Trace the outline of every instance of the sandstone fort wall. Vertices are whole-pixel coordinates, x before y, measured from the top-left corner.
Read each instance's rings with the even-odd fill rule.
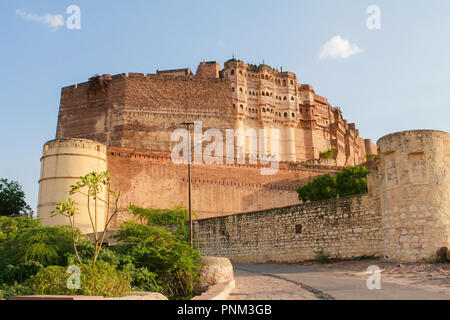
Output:
[[[210,217],[225,216],[241,212],[247,212],[291,205],[299,203],[298,196],[296,189],[299,185],[306,184],[315,176],[337,171],[338,167],[313,165],[296,165],[281,163],[277,174],[269,176],[262,176],[260,172],[262,165],[219,165],[192,164],[192,207],[197,219]],[[177,205],[188,207],[188,195],[187,166],[183,164],[174,164],[169,153],[141,151],[132,149],[110,147],[108,151],[108,167],[113,173],[113,189],[122,190],[123,194],[120,204],[123,212],[119,216],[114,226],[119,226],[121,222],[130,218],[125,212],[125,207],[131,203],[143,207],[166,208]]]
[[[289,207],[203,220],[195,221],[194,232],[197,246],[204,255],[229,257],[233,262],[246,263],[290,263],[315,259],[318,252],[322,251],[332,257],[349,258],[367,255],[381,256],[381,216],[378,193],[370,194],[304,204]]]

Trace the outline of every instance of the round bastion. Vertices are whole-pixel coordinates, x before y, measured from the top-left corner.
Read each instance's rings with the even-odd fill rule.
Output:
[[[52,226],[69,224],[68,218],[61,215],[52,216],[51,212],[55,210],[57,202],[65,201],[70,197],[75,200],[79,212],[76,216],[76,226],[84,233],[93,233],[87,207],[87,198],[80,194],[69,195],[70,188],[83,176],[95,170],[99,172],[107,170],[107,147],[103,144],[89,140],[81,139],[58,139],[45,143],[43,150],[43,155],[41,159],[41,171],[39,185],[38,216],[44,225]],[[97,232],[103,231],[106,217],[106,207],[101,201],[97,207],[97,218],[95,218],[94,211],[94,204],[90,206],[93,217],[93,221],[97,223]],[[100,197],[105,199],[105,192]]]
[[[381,235],[382,239],[382,252],[386,259],[406,261],[418,261],[424,259],[432,259],[439,247],[448,247],[450,243],[450,134],[442,131],[426,130],[415,130],[395,133],[383,137],[377,142],[379,150],[380,160],[378,175],[381,201],[382,219]]]

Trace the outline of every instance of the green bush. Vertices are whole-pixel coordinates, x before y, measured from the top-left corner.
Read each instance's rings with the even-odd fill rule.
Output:
[[[19,296],[27,296],[34,295],[34,291],[25,285],[17,283],[15,283],[11,285],[5,285],[7,284],[0,285],[0,300],[6,300],[12,297]]]
[[[10,284],[16,282],[20,283],[36,273],[43,267],[54,265],[63,266],[67,266],[67,255],[73,252],[71,231],[70,227],[45,227],[40,225],[38,221],[23,217],[19,218],[2,218],[0,221],[0,232],[8,237],[0,242],[0,283]]]
[[[330,255],[331,254],[327,253],[322,249],[321,250],[315,251],[315,253],[316,261],[321,264],[327,264],[333,262],[333,260]]]
[[[168,230],[178,238],[187,241],[189,236],[189,230],[185,223],[189,221],[189,213],[187,209],[180,206],[176,206],[172,208],[168,209],[151,209],[153,208],[146,209],[142,208],[132,205],[128,206],[128,212],[140,218],[141,222],[142,222],[148,225],[152,225],[164,227]]]
[[[297,189],[299,195],[299,199],[304,202],[311,201],[316,201],[325,200],[333,198],[336,198],[338,194],[337,191],[336,179],[329,174],[325,174],[327,175],[320,176],[313,179],[313,181],[306,185]]]
[[[28,279],[26,283],[35,295],[71,295],[76,294],[68,288],[67,284],[67,280],[70,276],[70,274],[66,273],[67,268],[59,266],[50,266],[45,268],[40,271],[35,275],[29,279]]]
[[[26,229],[18,231],[15,237],[6,240],[0,243],[0,266],[7,264],[15,264],[27,261],[35,261],[40,263],[45,266],[52,265],[66,265],[66,260],[65,253],[73,251],[72,244],[70,227],[47,227],[39,226],[34,228]]]
[[[66,272],[67,268],[58,266],[50,266],[38,272],[37,274],[26,281],[27,286],[37,295],[75,295],[94,296],[117,297],[129,295],[131,291],[130,283],[131,279],[128,271],[120,271],[107,263],[102,261],[98,261],[95,266],[84,264],[79,266],[80,268],[81,288],[72,290],[67,287],[67,280],[71,275]]]
[[[133,266],[133,267],[129,269],[132,280],[131,284],[134,291],[153,292],[162,292],[163,288],[156,282],[157,274],[153,272],[150,272],[146,267],[137,268]]]
[[[115,249],[103,248],[99,253],[97,260],[100,261],[106,262],[119,270],[124,270],[132,265],[132,258],[124,253],[117,253]],[[84,240],[79,242],[77,246],[77,250],[83,264],[92,264],[93,260],[93,256],[95,248],[94,244],[88,240]],[[74,265],[79,264],[74,253],[67,254],[68,261],[68,265]]]
[[[336,151],[335,149],[331,149],[326,152],[323,152],[319,154],[320,158],[325,159],[333,159]]]
[[[344,168],[343,171],[337,173],[337,177],[336,180],[338,192],[340,197],[368,193],[367,176],[371,171],[366,168],[362,166],[356,166],[349,168]]]
[[[22,284],[26,280],[32,276],[36,275],[40,270],[44,268],[41,263],[34,261],[24,261],[26,262],[21,262],[15,265],[8,264],[0,271],[0,275],[2,282],[8,285],[11,285],[17,282]]]
[[[198,272],[199,266],[197,262],[200,258],[200,254],[196,250],[191,248],[188,242],[177,237],[165,227],[154,225],[142,225],[132,222],[127,222],[123,224],[116,237],[121,243],[119,250],[130,255],[136,268],[145,268],[152,273],[156,274],[155,280],[158,286],[162,287],[162,292],[171,299],[178,298],[176,299],[190,298],[193,293],[194,286],[199,280]]]
[[[40,226],[40,221],[26,216],[20,216],[15,218],[11,217],[0,216],[0,243],[13,238],[16,237],[19,232],[23,232],[26,230],[32,229]]]
[[[338,197],[350,196],[354,195],[363,194],[368,192],[367,180],[367,176],[371,171],[361,165],[349,168],[344,168],[343,171],[337,173],[337,177],[336,178],[328,174],[314,178],[312,182],[304,186],[299,187],[297,191],[300,200],[304,202],[311,201],[317,201],[326,200]]]

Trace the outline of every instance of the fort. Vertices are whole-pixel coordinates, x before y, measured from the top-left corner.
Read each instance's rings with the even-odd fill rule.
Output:
[[[204,130],[216,129],[226,136],[226,130],[233,129],[236,133],[234,155],[243,153],[247,160],[254,156],[248,130],[266,130],[264,154],[279,160],[277,174],[261,175],[263,164],[246,162],[192,163],[192,206],[197,218],[195,233],[203,253],[230,257],[235,260],[256,261],[291,261],[311,258],[315,250],[327,249],[334,254],[349,256],[361,254],[377,254],[388,258],[419,259],[429,254],[437,245],[449,245],[449,214],[448,133],[435,131],[414,131],[383,137],[376,147],[370,140],[361,138],[355,124],[343,119],[340,108],[330,106],[327,99],[316,94],[311,85],[300,84],[295,73],[275,69],[263,64],[256,66],[234,59],[225,62],[223,70],[217,62],[201,62],[195,74],[189,69],[157,70],[156,74],[135,73],[95,76],[90,81],[62,88],[56,139],[45,144],[42,158],[38,213],[46,224],[65,224],[50,215],[57,202],[65,199],[71,184],[93,169],[113,171],[113,189],[124,191],[120,203],[121,212],[112,225],[115,229],[131,217],[125,211],[130,203],[143,207],[165,208],[176,205],[188,206],[186,165],[172,162],[171,152],[176,144],[171,138],[172,132],[183,127],[181,122],[201,122]],[[296,188],[325,173],[333,174],[343,167],[365,163],[370,154],[379,156],[379,165],[370,178],[370,191],[368,195],[337,199],[324,203],[300,204]],[[82,213],[79,220],[83,232],[88,230],[88,217]],[[320,154],[332,150],[332,158],[323,158]]]

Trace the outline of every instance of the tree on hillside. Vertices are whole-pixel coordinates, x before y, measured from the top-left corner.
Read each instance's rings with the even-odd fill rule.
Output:
[[[14,216],[25,215],[32,216],[33,212],[30,206],[26,203],[25,198],[25,194],[22,189],[21,185],[17,182],[2,178],[0,181],[0,216]]]

